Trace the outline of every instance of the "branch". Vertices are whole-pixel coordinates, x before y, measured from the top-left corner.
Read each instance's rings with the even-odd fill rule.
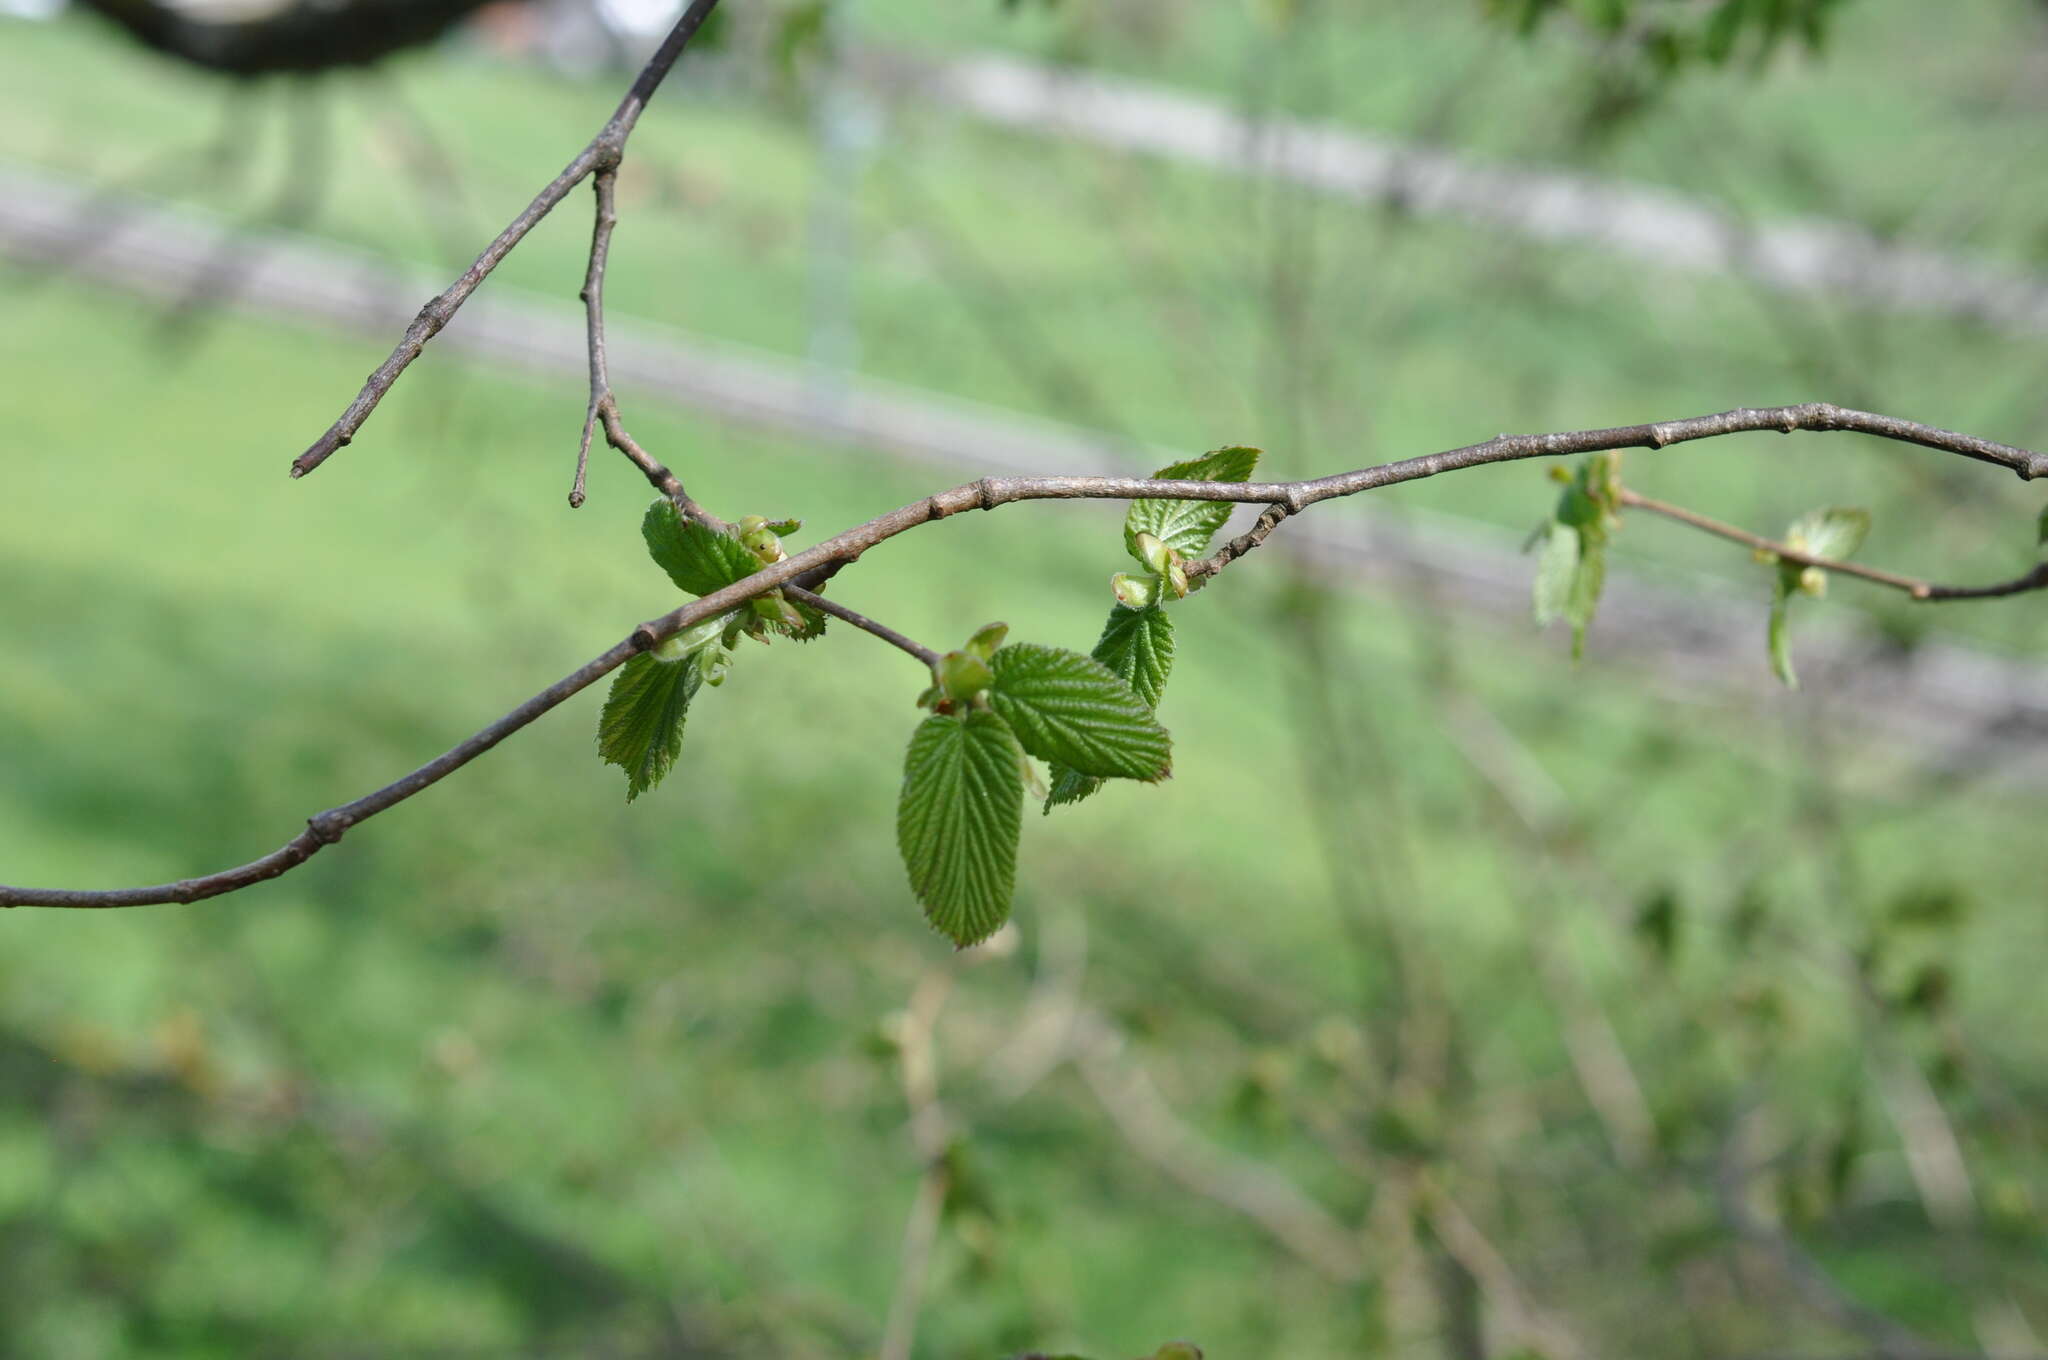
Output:
[[[1648,498],[1625,488],[1619,492],[1620,504],[1654,513],[1794,564],[1844,574],[1906,593],[1913,600],[1923,602],[2008,596],[2048,587],[2048,562],[2011,581],[1980,587],[1945,586],[1842,560],[1813,555],[1671,504]]]
[[[844,531],[730,585],[640,625],[622,641],[446,753],[373,794],[312,817],[305,832],[262,859],[206,877],[105,893],[0,886],[0,906],[107,908],[203,900],[273,878],[304,862],[351,827],[430,787],[631,658],[694,624],[803,577],[815,583],[889,538],[960,512],[1044,499],[1173,499],[1266,504],[1291,515],[1317,502],[1492,463],[1630,447],[1651,447],[1756,430],[1858,431],[2004,466],[2027,478],[2048,474],[2048,455],[1878,415],[1819,404],[1733,411],[1674,422],[1540,435],[1505,435],[1477,444],[1305,481],[1241,483],[1108,477],[988,477],[928,496]]]
[[[338,449],[349,444],[391,387],[503,259],[584,179],[597,172],[615,170],[642,111],[719,0],[692,0],[600,132],[485,249],[461,277],[424,306],[389,357],[376,369],[342,416],[291,465],[291,476],[300,478],[315,469]]]
[[[838,602],[792,584],[781,587],[786,596],[840,619],[889,643],[923,663],[926,667],[935,670],[941,659],[937,652],[878,622]]]
[[[584,504],[588,454],[595,430],[601,423],[607,443],[639,468],[652,486],[670,498],[679,511],[722,532],[728,527],[708,514],[689,497],[679,479],[629,434],[609,379],[607,336],[604,313],[604,287],[612,233],[616,225],[616,165],[601,169],[594,175],[595,222],[582,298],[586,306],[589,377],[589,402],[580,442],[575,475],[568,501],[573,509]]]

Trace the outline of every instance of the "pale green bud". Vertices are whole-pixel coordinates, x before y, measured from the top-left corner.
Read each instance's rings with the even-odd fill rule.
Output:
[[[1006,623],[991,623],[978,630],[966,643],[964,650],[986,661],[990,658],[995,650],[1001,646],[1009,630]]]
[[[785,555],[773,527],[760,515],[746,515],[736,524],[741,542],[762,561],[769,564],[783,560]]]
[[[988,689],[993,683],[992,671],[984,659],[964,650],[948,652],[942,657],[936,673],[939,685],[948,700],[957,703],[967,702]]]
[[[1161,582],[1157,576],[1136,576],[1119,572],[1109,579],[1118,604],[1125,608],[1136,610],[1146,608],[1155,602],[1160,590]]]
[[[728,624],[727,616],[718,616],[698,623],[664,641],[651,650],[651,654],[659,661],[669,664],[678,662],[712,642]]]
[[[1149,532],[1141,531],[1135,535],[1136,554],[1141,562],[1154,573],[1166,573],[1173,552],[1166,544]]]

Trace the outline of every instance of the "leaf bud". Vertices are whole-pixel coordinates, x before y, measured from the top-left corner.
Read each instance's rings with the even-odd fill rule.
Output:
[[[948,700],[958,703],[965,702],[986,691],[993,684],[993,675],[987,661],[965,650],[946,652],[935,671],[939,686]]]
[[[1135,576],[1120,572],[1112,575],[1110,581],[1117,603],[1125,608],[1136,610],[1145,608],[1155,603],[1160,590],[1161,582],[1157,576]]]
[[[1166,584],[1177,598],[1185,598],[1189,592],[1190,586],[1184,563],[1179,554],[1170,550],[1165,573]]]
[[[749,601],[750,607],[757,618],[768,624],[800,631],[806,624],[801,613],[777,590]]]
[[[1164,574],[1167,570],[1173,551],[1157,537],[1147,531],[1140,531],[1135,535],[1134,542],[1137,557],[1151,572]]]
[[[965,651],[986,661],[991,658],[995,650],[1001,646],[1009,630],[1007,623],[990,623],[977,631],[965,645]]]
[[[651,653],[657,660],[667,664],[674,664],[712,642],[727,625],[727,617],[721,616],[702,621],[665,640],[652,649]]]
[[[736,525],[741,543],[763,562],[770,564],[783,560],[785,555],[772,525],[759,515],[746,515]]]
[[[1808,566],[1799,573],[1798,586],[1803,593],[1816,598],[1824,597],[1826,592],[1827,574],[1821,567]]]

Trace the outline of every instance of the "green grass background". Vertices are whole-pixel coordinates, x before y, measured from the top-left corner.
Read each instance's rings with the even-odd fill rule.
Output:
[[[1659,1256],[1715,1232],[1696,1117],[1762,1085],[1799,1153],[1839,1126],[1879,1052],[1830,960],[1920,888],[1954,894],[1965,920],[1933,947],[1954,960],[1955,1010],[1882,1039],[1931,1070],[1960,1043],[1970,1081],[1946,1088],[1985,1206],[1971,1234],[1937,1231],[1919,1211],[1892,1126],[1867,1110],[1852,1195],[1795,1224],[1853,1292],[1951,1344],[1980,1344],[1970,1296],[2000,1296],[2048,1331],[2040,1280],[2042,856],[2031,792],[1928,782],[1898,750],[1814,736],[1822,692],[1753,708],[1660,697],[1624,665],[1435,615],[1388,596],[1304,591],[1281,561],[1251,561],[1180,610],[1175,779],[1025,827],[1016,953],[966,970],[941,1024],[942,1086],[982,1200],[956,1204],[937,1248],[919,1355],[993,1357],[1036,1346],[1125,1355],[1186,1334],[1217,1356],[1357,1356],[1385,1323],[1392,1285],[1332,1286],[1251,1226],[1138,1158],[1069,1070],[1010,1100],[983,1067],[1013,1034],[1046,941],[1086,932],[1086,999],[1115,1019],[1184,1119],[1363,1223],[1381,1186],[1333,1158],[1319,1120],[1400,1143],[1326,1055],[1396,1012],[1389,967],[1343,925],[1369,898],[1421,943],[1460,1023],[1468,1128],[1425,1136],[1546,1302],[1599,1338],[1650,1345],[1661,1306],[1710,1314],[1721,1346],[1840,1340],[1766,1281],[1703,1306]],[[891,1015],[949,951],[921,925],[894,858],[892,797],[922,678],[902,656],[839,632],[808,648],[749,649],[728,685],[701,698],[678,772],[634,806],[592,752],[595,692],[278,882],[201,906],[0,920],[0,1352],[30,1355],[872,1353],[918,1173],[887,1038]],[[338,410],[381,347],[229,316],[172,345],[154,307],[17,269],[0,277],[0,871],[9,882],[108,887],[205,872],[281,843],[305,818],[424,761],[675,601],[636,541],[645,485],[604,461],[582,512],[561,507],[582,396],[574,385],[481,374],[430,352],[353,447],[298,484],[283,466]],[[2041,446],[2036,342],[1757,293],[977,128],[897,106],[857,195],[856,308],[867,372],[1185,448],[1262,443],[1277,474],[1304,475],[1483,438],[1821,396]],[[1073,39],[1060,20],[892,0],[866,11],[877,39],[1048,50],[1232,96],[1262,51],[1281,105],[1476,148],[1657,178],[1775,212],[1841,212],[2027,262],[2047,118],[2027,91],[1991,101],[2040,41],[2034,17],[1983,6],[1936,25],[1923,7],[1867,0],[1846,13],[1828,61],[1699,77],[1604,147],[1569,141],[1555,97],[1586,59],[1561,38],[1502,44],[1453,6],[1398,5],[1291,44],[1233,6],[1183,7],[1165,37]],[[610,287],[615,308],[792,355],[805,351],[814,139],[788,95],[707,74],[663,95],[634,146]],[[1812,504],[1854,498],[1878,510],[1869,560],[1971,580],[2025,567],[2038,496],[1987,471],[1847,438],[1753,439],[1631,458],[1632,485],[1769,531]],[[1118,534],[1100,510],[1034,504],[930,527],[875,550],[836,593],[934,645],[1001,616],[1019,637],[1085,647],[1099,626]],[[0,154],[102,180],[141,173],[208,135],[220,91],[118,47],[83,22],[0,25]],[[609,111],[616,81],[568,81],[466,54],[405,62],[394,77],[458,157],[471,222],[506,218]],[[720,513],[796,514],[829,531],[933,490],[934,474],[679,415],[626,393],[634,428]],[[1609,1166],[1527,962],[1532,935],[1576,959],[1639,1063],[1673,1154],[1665,1179]],[[316,233],[413,261],[437,251],[396,163],[377,86],[334,80],[326,92],[338,152]],[[1485,705],[1565,798],[1566,831],[1518,842],[1460,742],[1451,694]],[[1530,467],[1404,488],[1397,501],[1523,530],[1552,495]],[[501,279],[572,302],[589,231],[580,198],[508,262]],[[1708,543],[1632,522],[1629,558],[1710,569],[1761,608],[1761,574]],[[2038,657],[2043,615],[2026,600],[1937,620],[1979,646]],[[1668,888],[1688,947],[1664,972],[1617,923]],[[1798,948],[1724,942],[1744,897],[1764,900]],[[1274,340],[1275,277],[1302,276],[1293,350]],[[1487,62],[1454,115],[1432,114],[1433,77]],[[1926,611],[1836,589],[1907,637]],[[1728,178],[1682,150],[1710,127]],[[260,138],[279,137],[277,92],[260,92]]]

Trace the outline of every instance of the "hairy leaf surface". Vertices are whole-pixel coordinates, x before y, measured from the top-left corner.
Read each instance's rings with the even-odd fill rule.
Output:
[[[911,884],[931,925],[963,947],[989,937],[1008,919],[1022,815],[1024,754],[1008,725],[992,711],[976,710],[962,718],[934,715],[918,725],[908,749],[898,811],[897,841]]]
[[[1125,777],[1154,782],[1170,772],[1170,738],[1132,686],[1097,659],[1067,650],[1034,644],[1014,644],[996,651],[991,662],[995,678],[989,702],[1011,727],[1025,751],[1088,775]]]
[[[597,742],[603,761],[621,766],[627,774],[629,802],[661,781],[679,757],[688,705],[703,682],[699,652],[673,663],[665,663],[644,652],[629,659],[615,677],[601,715]]]
[[[651,557],[682,590],[698,596],[709,594],[759,571],[763,563],[734,536],[718,533],[682,516],[666,498],[654,500],[643,519],[642,532]]]
[[[1135,610],[1115,606],[1091,655],[1127,683],[1148,707],[1157,710],[1174,659],[1174,642],[1171,617],[1163,608],[1155,605]],[[1084,774],[1056,760],[1049,769],[1051,788],[1043,809],[1048,813],[1055,806],[1078,802],[1095,792],[1104,781],[1098,776]]]
[[[1235,506],[1231,502],[1144,499],[1132,502],[1126,515],[1125,538],[1127,549],[1141,564],[1145,563],[1136,541],[1139,532],[1148,532],[1188,559],[1204,553],[1212,536],[1226,522]],[[1248,482],[1262,452],[1254,447],[1234,446],[1215,450],[1199,458],[1169,465],[1153,473],[1154,479]]]

